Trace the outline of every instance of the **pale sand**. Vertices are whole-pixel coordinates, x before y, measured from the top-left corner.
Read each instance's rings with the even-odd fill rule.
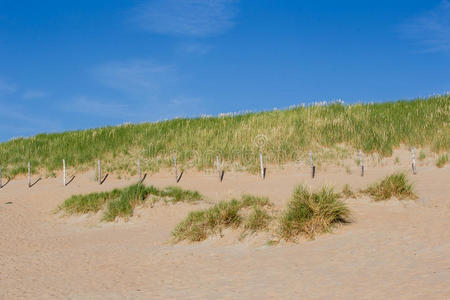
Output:
[[[44,179],[28,190],[25,179],[15,179],[0,191],[0,299],[41,298],[72,299],[450,299],[450,166],[438,170],[431,162],[425,163],[418,162],[418,175],[410,176],[421,199],[415,201],[393,200],[375,203],[366,198],[346,200],[354,213],[354,222],[335,229],[333,233],[323,235],[314,240],[268,246],[269,234],[262,234],[239,241],[239,232],[226,231],[223,238],[215,237],[201,243],[173,245],[169,243],[171,230],[188,212],[209,205],[205,204],[192,205],[184,204],[170,205],[158,204],[154,207],[140,207],[128,222],[99,223],[100,215],[91,216],[62,217],[51,212],[54,208],[70,195],[127,186],[137,179],[121,180],[110,177],[101,187],[92,179],[93,173],[79,174],[69,186],[63,187],[60,178]],[[207,174],[187,170],[178,186],[199,190],[213,202],[247,193],[268,196],[281,210],[287,202],[295,186],[301,182],[316,188],[325,183],[334,186],[339,190],[348,182],[354,189],[361,188],[396,170],[405,170],[410,174],[408,153],[400,153],[401,165],[392,164],[392,159],[383,161],[383,166],[367,166],[366,176],[361,178],[357,166],[352,166],[352,174],[348,174],[344,168],[330,167],[318,171],[316,179],[312,180],[308,168],[292,165],[282,170],[268,169],[267,178],[263,181],[256,175],[240,173],[225,173],[224,182],[219,183],[216,173]],[[174,184],[173,174],[163,172],[147,177],[146,183],[162,187]]]

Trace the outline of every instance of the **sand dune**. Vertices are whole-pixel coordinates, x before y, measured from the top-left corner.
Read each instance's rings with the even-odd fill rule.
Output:
[[[64,217],[51,212],[70,195],[120,187],[135,182],[135,178],[119,180],[111,176],[100,187],[93,179],[93,173],[76,174],[75,180],[68,187],[63,187],[61,178],[44,179],[28,190],[25,178],[15,179],[0,191],[0,299],[40,299],[304,299],[450,299],[450,167],[439,169],[429,162],[418,164],[418,174],[410,177],[420,198],[414,201],[391,200],[375,203],[366,198],[346,200],[353,212],[354,221],[314,240],[268,246],[269,234],[262,234],[239,241],[235,232],[226,231],[224,238],[214,237],[197,244],[182,243],[175,245],[169,243],[171,229],[190,211],[209,204],[188,205],[183,203],[174,205],[157,204],[154,208],[140,207],[128,222],[101,223],[98,215]],[[407,155],[400,153],[402,164],[394,164],[390,159],[367,166],[366,177],[361,177],[356,166],[351,168],[351,175],[342,167],[319,168],[316,179],[311,179],[308,168],[291,164],[283,169],[269,168],[266,180],[262,181],[258,176],[241,173],[225,173],[224,182],[220,183],[215,172],[210,174],[187,170],[179,185],[185,188],[198,190],[212,202],[247,193],[268,196],[275,204],[277,209],[283,209],[297,183],[304,183],[313,187],[329,184],[339,189],[348,182],[353,188],[361,188],[395,170],[405,170],[410,173]],[[170,171],[147,176],[146,183],[162,187],[175,184]]]

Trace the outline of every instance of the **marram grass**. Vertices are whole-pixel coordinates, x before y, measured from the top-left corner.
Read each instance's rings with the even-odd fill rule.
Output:
[[[122,189],[115,189],[109,192],[92,193],[84,195],[73,195],[62,203],[57,209],[57,211],[62,211],[69,215],[76,214],[96,213],[104,208],[103,221],[113,221],[118,217],[128,218],[132,216],[136,206],[145,202],[149,196],[154,196],[172,203],[181,202],[185,202],[194,203],[203,199],[202,195],[196,191],[184,190],[178,187],[168,187],[162,190],[152,186],[147,186],[140,184],[134,184]]]
[[[367,194],[371,197],[376,201],[385,200],[395,197],[400,200],[405,199],[416,199],[417,195],[414,193],[413,186],[408,180],[407,176],[404,173],[398,172],[387,176],[381,181],[371,185],[366,189],[363,192]]]
[[[295,190],[291,200],[286,210],[280,217],[280,226],[279,231],[280,237],[286,240],[295,240],[298,236],[303,235],[312,239],[318,234],[329,231],[334,224],[347,222],[350,217],[350,211],[344,202],[339,199],[340,195],[336,193],[332,189],[325,186],[315,192],[311,192],[304,185],[299,185]]]
[[[17,138],[0,144],[0,163],[6,176],[13,177],[18,174],[25,174],[27,161],[31,162],[33,172],[46,172],[51,173],[62,168],[62,159],[66,160],[68,168],[81,169],[94,168],[97,158],[102,160],[105,171],[136,174],[136,160],[140,158],[143,171],[155,171],[162,167],[172,166],[173,155],[176,155],[181,168],[195,167],[200,169],[213,167],[217,154],[228,168],[255,171],[258,166],[258,153],[263,152],[265,163],[276,164],[292,161],[307,160],[307,151],[313,150],[317,161],[323,156],[349,156],[357,149],[362,149],[366,153],[378,153],[383,156],[390,156],[394,149],[402,145],[427,148],[436,153],[450,150],[450,94],[423,99],[373,104],[358,104],[352,105],[332,104],[325,106],[296,107],[292,109],[213,118],[179,119],[161,122],[126,125],[52,134],[40,134],[30,138]],[[331,151],[325,155],[323,151]]]
[[[268,225],[272,218],[265,209],[271,205],[268,198],[248,195],[243,195],[240,200],[234,199],[230,201],[222,201],[210,208],[190,212],[186,218],[176,226],[172,233],[173,241],[178,242],[184,240],[195,242],[201,241],[212,235],[221,233],[223,229],[230,228],[236,228],[243,227],[243,234],[248,233],[253,233],[257,231],[264,230]],[[244,212],[250,210],[250,213],[246,216]]]
[[[448,154],[443,154],[439,156],[436,162],[436,166],[439,168],[443,168],[448,162],[449,161],[448,156]]]

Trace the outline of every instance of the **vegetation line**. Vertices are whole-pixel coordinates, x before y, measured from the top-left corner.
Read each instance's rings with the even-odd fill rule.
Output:
[[[225,169],[233,168],[256,172],[259,167],[258,154],[263,152],[265,163],[278,164],[290,161],[307,160],[307,151],[313,149],[316,161],[330,157],[347,156],[356,149],[361,149],[366,153],[378,153],[384,156],[391,155],[394,148],[403,144],[418,147],[426,147],[436,152],[447,151],[450,147],[450,94],[430,98],[386,103],[345,105],[337,103],[324,106],[296,107],[292,109],[213,118],[179,119],[161,122],[101,128],[52,134],[42,134],[29,138],[17,138],[0,144],[0,163],[4,169],[4,174],[11,177],[26,173],[26,162],[31,161],[33,172],[53,172],[62,168],[62,159],[66,160],[67,168],[84,169],[93,168],[100,154],[106,172],[127,173],[133,175],[137,172],[136,160],[140,158],[142,171],[154,171],[162,167],[173,166],[172,156],[176,153],[180,168],[213,168],[216,156],[220,156]]]

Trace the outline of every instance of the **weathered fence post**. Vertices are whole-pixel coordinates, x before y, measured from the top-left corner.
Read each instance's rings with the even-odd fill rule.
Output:
[[[31,166],[29,161],[28,163],[28,185],[29,189],[31,186]]]
[[[221,179],[221,175],[220,164],[219,156],[216,156],[217,170],[219,176],[219,180]]]
[[[264,179],[265,179],[265,175],[263,163],[263,158],[261,152],[259,156],[260,158],[260,164],[261,178]]]
[[[315,178],[315,166],[313,162],[313,158],[312,151],[309,151],[310,163],[311,168],[312,172],[312,178]]]
[[[141,168],[140,159],[138,159],[137,162],[138,176],[140,181],[142,179],[141,174]]]
[[[361,169],[361,175],[363,178],[364,174],[364,166],[362,156],[362,150],[359,150],[359,161]]]
[[[101,162],[102,161],[98,160],[97,165],[98,181],[101,186],[102,181],[101,164]]]
[[[177,163],[177,159],[175,154],[174,159],[174,168],[176,181],[178,181],[178,176]]]
[[[65,159],[62,160],[63,166],[63,185],[66,186],[66,168]]]
[[[416,173],[416,168],[415,153],[415,149],[414,146],[411,150],[412,167],[413,174],[415,175]]]

